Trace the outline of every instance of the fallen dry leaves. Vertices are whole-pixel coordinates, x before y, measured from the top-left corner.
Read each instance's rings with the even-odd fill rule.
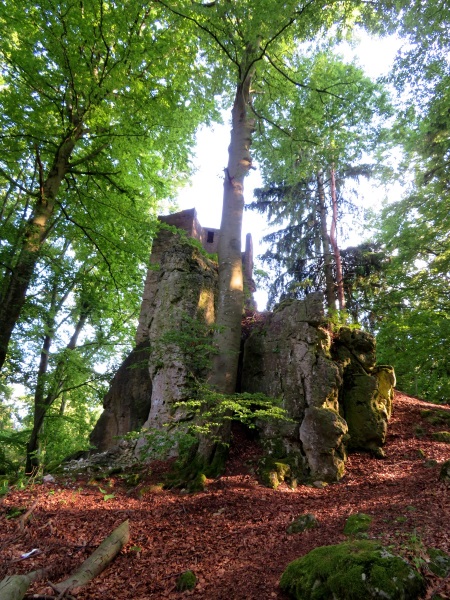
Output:
[[[147,482],[131,493],[118,478],[100,482],[62,479],[53,484],[34,485],[22,490],[14,490],[3,499],[0,506],[0,579],[9,574],[26,572],[43,567],[51,567],[50,581],[56,583],[83,561],[115,527],[128,517],[131,527],[131,540],[113,564],[75,596],[78,600],[175,599],[192,596],[200,600],[265,600],[285,597],[278,588],[278,581],[287,563],[318,546],[339,543],[345,539],[342,532],[346,518],[354,512],[364,512],[374,516],[370,534],[415,560],[425,558],[424,547],[437,547],[450,554],[450,507],[448,486],[438,481],[439,465],[450,457],[450,445],[434,441],[430,434],[440,428],[427,424],[420,416],[420,410],[434,408],[428,403],[397,393],[386,446],[386,459],[380,461],[360,452],[349,457],[346,474],[341,482],[321,489],[301,485],[294,491],[282,485],[276,492],[259,485],[251,469],[259,455],[258,447],[237,430],[226,475],[209,483],[205,492],[191,495],[151,488],[161,475],[163,465],[155,463]],[[319,521],[319,528],[288,536],[285,530],[294,518],[306,512],[313,513]],[[193,591],[177,592],[175,586],[176,577],[189,568],[195,572],[199,581]],[[428,599],[437,589],[442,598],[450,598],[450,581],[428,576]],[[7,511],[13,506],[28,509],[37,503],[21,531],[17,519],[6,519]],[[34,583],[29,594],[55,594],[45,582]],[[26,559],[19,558],[33,549],[39,550]],[[424,430],[419,438],[416,434],[418,425]]]

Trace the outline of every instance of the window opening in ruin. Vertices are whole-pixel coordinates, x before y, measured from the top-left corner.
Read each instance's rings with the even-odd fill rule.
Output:
[[[212,231],[208,231],[207,234],[207,243],[213,243],[214,241],[214,232]]]

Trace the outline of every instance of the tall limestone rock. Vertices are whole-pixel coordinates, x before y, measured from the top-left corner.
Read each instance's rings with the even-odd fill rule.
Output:
[[[122,364],[113,379],[103,402],[103,411],[90,437],[91,444],[100,452],[106,451],[118,443],[117,438],[131,431],[139,429],[147,418],[150,408],[150,402],[152,390],[152,383],[148,371],[148,343],[143,342],[134,349]]]
[[[174,404],[188,398],[191,379],[191,367],[177,344],[173,342],[173,333],[177,332],[189,336],[190,319],[210,323],[214,323],[214,301],[217,284],[217,265],[201,247],[205,247],[213,253],[217,248],[217,230],[205,230],[199,225],[194,211],[184,211],[175,215],[160,218],[162,226],[153,244],[144,291],[136,337],[136,347],[120,368],[104,400],[104,410],[90,437],[91,443],[99,450],[107,450],[117,444],[117,437],[140,427],[161,429],[165,423],[183,418],[182,411],[174,409]],[[134,420],[121,418],[127,407],[141,401],[141,395],[146,395],[145,410],[136,414]],[[142,358],[138,371],[132,359],[138,348]],[[140,384],[135,383],[138,377]]]
[[[261,435],[269,451],[278,457],[286,456],[302,475],[326,481],[336,481],[343,475],[348,449],[363,449],[381,455],[391,410],[395,377],[391,368],[375,366],[375,339],[367,333],[347,328],[331,333],[325,319],[322,294],[311,294],[303,301],[285,301],[254,328],[244,345],[239,390],[262,393],[281,400],[290,420],[260,426]],[[217,264],[208,254],[216,251],[219,231],[200,227],[194,211],[184,211],[161,219],[163,226],[153,246],[136,337],[136,348],[119,370],[104,401],[104,411],[91,436],[92,444],[104,451],[117,443],[116,437],[141,426],[162,429],[165,424],[186,419],[185,411],[173,405],[189,398],[193,376],[200,376],[201,351],[196,355],[197,323],[212,324],[214,320],[214,305],[217,289]],[[251,239],[247,238],[246,251],[243,257],[250,306],[253,287]],[[192,347],[190,354],[179,342],[179,335]]]
[[[262,327],[254,330],[245,344],[243,363],[242,391],[261,392],[272,397],[282,398],[284,408],[292,421],[284,423],[279,427],[268,426],[263,429],[263,435],[271,450],[280,454],[280,442],[286,455],[297,458],[301,471],[311,472],[313,477],[328,480],[336,480],[343,474],[346,456],[345,443],[348,429],[347,424],[339,413],[339,394],[342,387],[342,368],[330,358],[331,338],[324,328],[325,320],[322,294],[311,294],[303,301],[283,302],[267,319]]]
[[[376,367],[374,337],[359,330],[344,328],[332,334],[327,330],[322,294],[311,294],[303,301],[286,301],[269,314],[264,324],[253,331],[245,345],[242,372],[242,391],[261,392],[281,399],[291,421],[276,427],[263,425],[262,433],[269,450],[280,457],[284,454],[297,463],[299,469],[317,479],[333,482],[343,476],[348,448],[369,450],[381,456],[392,406],[393,387],[396,381],[391,367]]]

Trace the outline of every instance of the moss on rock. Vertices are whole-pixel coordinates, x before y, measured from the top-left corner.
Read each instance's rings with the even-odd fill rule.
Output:
[[[438,431],[440,432],[436,432],[432,433],[432,436],[435,441],[443,442],[445,443],[449,443],[450,445],[450,432],[446,431]]]
[[[431,548],[427,550],[430,561],[429,559],[428,567],[431,572],[439,577],[444,578],[450,576],[450,556],[441,550],[436,548]]]
[[[372,516],[362,513],[355,513],[357,514],[350,515],[347,520],[344,527],[344,534],[347,536],[357,536],[358,534],[365,533],[368,531],[372,522]]]
[[[417,600],[425,590],[424,579],[403,559],[394,555],[374,541],[364,540],[356,540],[337,545],[320,547],[289,564],[280,579],[280,588],[296,600],[359,600],[365,598],[391,600]]]
[[[214,449],[208,461],[202,457],[198,451],[198,444],[194,444],[191,448],[186,459],[181,463],[176,463],[171,471],[166,478],[166,488],[183,488],[189,492],[193,493],[205,490],[206,478],[215,478],[224,471],[229,449],[228,445],[223,443],[215,443]]]
[[[344,413],[348,426],[350,437],[349,448],[373,451],[376,455],[380,454],[379,450],[385,441],[387,431],[388,411],[385,400],[378,391],[378,378],[365,374],[359,374],[352,377],[352,383],[344,391]]]
[[[318,520],[314,515],[310,513],[306,513],[295,518],[293,522],[288,526],[287,531],[288,534],[293,534],[300,533],[318,526]]]
[[[259,476],[262,484],[275,490],[279,487],[279,485],[285,481],[292,486],[294,480],[296,484],[296,477],[293,476],[293,471],[290,464],[286,461],[282,459],[278,460],[274,458],[267,458],[262,460],[259,470]]]

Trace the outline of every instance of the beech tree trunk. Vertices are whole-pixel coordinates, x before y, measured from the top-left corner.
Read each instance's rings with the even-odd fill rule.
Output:
[[[18,257],[5,282],[0,305],[0,370],[3,368],[13,330],[19,318],[25,302],[27,292],[39,257],[39,253],[48,234],[55,208],[55,201],[62,182],[69,168],[69,161],[78,140],[82,135],[81,122],[75,129],[71,130],[56,151],[53,164],[49,171],[48,176],[44,177],[43,167],[37,150],[36,160],[40,176],[40,184],[32,214],[26,225],[22,243]]]
[[[216,317],[215,347],[217,352],[214,356],[211,372],[208,381],[211,388],[222,394],[233,394],[236,390],[236,386],[241,337],[241,325],[244,302],[243,273],[241,245],[244,204],[244,180],[252,165],[250,150],[255,123],[248,115],[250,103],[250,87],[254,71],[253,62],[253,48],[248,45],[240,66],[241,79],[237,87],[232,112],[232,124],[228,163],[225,170],[223,204],[218,252],[219,268],[219,293]],[[224,444],[229,441],[231,432],[231,421],[225,421],[219,429],[206,436],[201,436],[197,454],[204,465],[218,464],[218,472],[223,461]]]
[[[333,267],[332,254],[330,246],[330,241],[328,233],[326,208],[323,172],[319,172],[317,176],[319,208],[322,243],[324,262],[325,287],[326,295],[326,301],[328,310],[336,310],[335,285],[333,274]]]
[[[50,335],[46,335],[44,339],[34,401],[34,407],[33,428],[27,446],[27,452],[25,473],[30,473],[39,466],[40,462],[38,454],[39,446],[39,437],[44,421],[47,412],[63,389],[67,373],[65,368],[66,366],[64,358],[60,359],[55,369],[53,385],[47,395],[44,394],[45,388],[45,378],[47,374],[48,364],[48,360],[52,338]],[[75,349],[77,344],[78,338],[87,321],[88,311],[85,307],[81,312],[73,334],[65,349],[72,351]]]
[[[237,87],[232,113],[232,125],[228,164],[225,170],[223,205],[218,253],[219,265],[219,294],[216,318],[218,329],[216,340],[217,353],[214,358],[212,371],[209,381],[210,386],[222,393],[231,394],[235,392],[241,333],[241,323],[244,300],[241,243],[244,202],[244,180],[252,165],[250,150],[254,128],[254,120],[249,118],[250,87],[254,69],[251,65],[252,49],[248,47],[241,65],[242,80]]]
[[[336,280],[338,300],[339,310],[345,310],[345,299],[343,283],[343,272],[340,252],[337,241],[337,232],[338,211],[335,173],[334,166],[331,169],[331,188],[332,210],[332,222],[330,232],[330,240],[333,250],[336,268]]]

